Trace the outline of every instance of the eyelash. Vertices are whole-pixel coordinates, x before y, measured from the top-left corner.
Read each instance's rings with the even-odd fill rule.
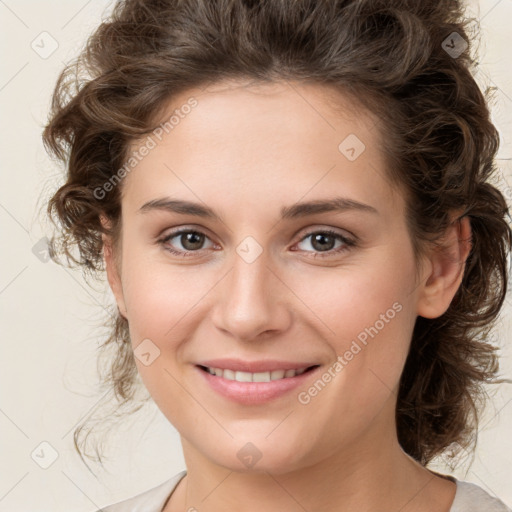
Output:
[[[305,234],[301,239],[299,243],[311,236],[317,234],[326,234],[342,241],[343,245],[337,249],[332,249],[328,251],[313,253],[312,258],[327,258],[341,253],[348,250],[356,245],[356,242],[347,238],[335,231],[328,229],[316,230]],[[166,250],[179,257],[190,257],[197,253],[201,252],[203,249],[196,251],[177,251],[171,248],[167,243],[170,240],[180,235],[187,233],[192,233],[202,235],[208,238],[206,234],[196,230],[185,228],[170,233],[158,241],[164,248]],[[304,251],[308,253],[312,251]]]

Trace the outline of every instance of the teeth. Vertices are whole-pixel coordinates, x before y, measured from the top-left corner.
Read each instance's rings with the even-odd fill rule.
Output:
[[[300,375],[305,372],[307,368],[286,370],[277,370],[269,372],[259,372],[255,373],[239,371],[235,371],[228,369],[223,369],[207,367],[207,370],[210,374],[230,380],[235,380],[241,382],[270,382],[270,381],[293,377]]]

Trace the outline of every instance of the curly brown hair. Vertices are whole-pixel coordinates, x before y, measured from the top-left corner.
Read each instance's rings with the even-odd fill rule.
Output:
[[[477,63],[473,54],[475,38],[461,1],[450,0],[118,0],[109,18],[91,35],[83,52],[61,72],[53,96],[50,117],[42,138],[48,151],[66,164],[66,181],[48,202],[48,213],[60,232],[49,241],[52,254],[65,254],[68,265],[80,265],[86,274],[100,275],[104,270],[102,234],[109,235],[117,245],[121,229],[121,185],[112,187],[100,199],[96,193],[124,164],[130,143],[151,131],[169,99],[188,89],[227,79],[250,79],[261,82],[296,80],[328,85],[377,115],[385,142],[388,178],[405,189],[408,228],[417,258],[439,241],[455,214],[470,217],[473,244],[466,264],[463,280],[448,310],[437,319],[417,318],[398,393],[396,412],[398,438],[403,450],[424,465],[449,448],[473,446],[486,383],[498,381],[497,348],[487,339],[505,299],[508,275],[507,258],[512,243],[506,200],[490,179],[495,175],[499,136],[487,109],[492,88],[482,93],[471,72]],[[138,385],[127,320],[117,310],[108,337],[100,348],[115,347],[109,370],[101,376],[102,382],[114,390],[119,406],[132,402]],[[78,441],[83,424],[75,430],[75,446],[81,455]],[[100,215],[112,221],[110,227],[101,224]]]

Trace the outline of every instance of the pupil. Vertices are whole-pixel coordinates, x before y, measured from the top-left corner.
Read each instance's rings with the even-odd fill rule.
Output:
[[[192,233],[187,233],[182,235],[182,244],[187,250],[191,250],[196,249],[200,247],[202,242],[202,235],[198,233],[190,232]],[[200,241],[198,241],[196,237],[198,237]],[[195,246],[198,245],[199,247]],[[189,245],[192,244],[192,246]],[[196,245],[193,244],[195,243]]]
[[[320,249],[326,250],[325,242],[326,238],[329,242],[329,238],[331,243],[327,242],[328,246],[332,245],[333,237],[329,235],[321,234],[322,233],[315,235],[313,239],[313,245],[315,248]],[[318,243],[319,241],[320,243],[319,247],[315,247],[315,244]],[[328,247],[327,250],[331,248],[333,247]]]

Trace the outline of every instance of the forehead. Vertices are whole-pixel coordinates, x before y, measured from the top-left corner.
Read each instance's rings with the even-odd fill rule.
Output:
[[[190,89],[172,98],[161,111],[153,133],[131,145],[129,153],[139,151],[145,146],[152,146],[137,162],[123,186],[123,201],[142,203],[173,192],[194,200],[205,195],[216,200],[228,197],[237,198],[246,205],[256,205],[263,200],[268,204],[278,195],[282,199],[280,205],[294,203],[307,194],[309,199],[328,195],[336,189],[336,193],[378,203],[389,202],[396,204],[396,193],[387,181],[378,120],[349,96],[345,96],[325,85],[291,82],[265,83],[229,82],[225,81],[200,89]]]
[[[319,138],[340,138],[347,129],[351,129],[371,145],[380,144],[379,135],[373,128],[378,122],[378,118],[362,106],[355,97],[342,94],[331,86],[314,83],[306,83],[287,81],[263,83],[259,82],[245,82],[224,80],[203,88],[190,89],[175,96],[165,104],[155,125],[165,128],[165,123],[171,119],[174,112],[178,114],[172,122],[172,128],[168,126],[163,137],[171,131],[180,132],[193,140],[194,132],[203,139],[206,134],[215,135],[216,140],[222,140],[223,136],[231,139],[245,136],[259,130],[262,141],[264,133],[279,135],[276,143],[288,138],[291,142],[294,137],[299,141],[309,140],[317,144]],[[187,106],[193,100],[197,105],[192,109]],[[193,119],[184,123],[187,118]],[[232,128],[238,128],[236,133]]]

